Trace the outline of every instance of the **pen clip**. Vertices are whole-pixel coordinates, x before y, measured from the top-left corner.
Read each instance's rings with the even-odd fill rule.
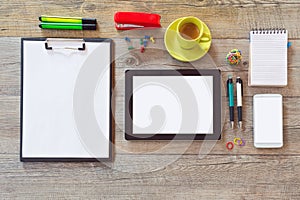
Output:
[[[228,78],[227,81],[227,97],[229,97],[229,83],[230,85],[229,81],[233,79],[232,78]]]
[[[240,78],[241,86],[241,96],[243,96],[243,82]]]
[[[227,81],[227,89],[226,96],[229,97],[229,78]]]

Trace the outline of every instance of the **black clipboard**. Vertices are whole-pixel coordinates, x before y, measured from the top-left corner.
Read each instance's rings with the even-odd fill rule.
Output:
[[[103,38],[99,39],[76,39],[54,38],[21,38],[21,87],[20,138],[20,160],[25,162],[30,161],[112,161],[112,111],[111,107],[112,85],[112,40]],[[74,96],[64,98],[64,93],[72,94],[80,96],[80,92],[84,90],[89,91],[89,87],[79,89],[84,81],[87,83],[82,86],[90,86],[92,78],[95,80],[99,74],[99,79],[103,80],[103,88],[95,89],[95,96],[105,95],[105,105],[96,102],[92,107],[96,110],[99,106],[102,111],[95,111],[95,115],[85,116],[84,112],[82,117],[76,113],[82,112],[78,105],[84,105],[85,98],[73,98]],[[81,123],[84,117],[88,118],[95,126],[99,126],[99,132],[95,131],[88,132],[84,130],[84,123]],[[57,76],[52,77],[52,84],[47,84],[48,76],[43,77],[47,72],[50,77],[52,72],[50,66],[57,71]],[[64,106],[65,104],[69,111],[73,109],[73,113],[64,116]],[[88,80],[84,77],[93,70],[95,74]],[[91,61],[97,57],[105,56],[107,58],[95,62]],[[59,109],[55,108],[53,112],[46,107],[58,105]],[[105,153],[98,152],[102,147],[98,149],[98,144],[103,146]],[[95,142],[90,142],[89,136],[96,137]],[[56,133],[60,131],[57,127],[62,127],[67,124],[61,133]],[[52,97],[52,102],[47,101],[45,96]],[[64,61],[60,69],[57,61]],[[105,109],[105,116],[100,117],[99,112],[103,112]],[[34,61],[43,58],[46,60],[42,63],[39,61]],[[53,139],[48,130],[53,130]],[[105,118],[103,123],[99,122],[100,118]],[[68,117],[75,118],[64,121]],[[98,51],[103,53],[103,55],[98,55]],[[76,125],[75,129],[69,125]],[[67,138],[68,133],[72,138]],[[61,85],[56,81],[62,81]],[[43,113],[44,110],[51,112]],[[37,118],[39,111],[41,115]],[[49,140],[51,145],[47,146]],[[99,70],[104,73],[97,73]],[[74,130],[75,136],[72,134]],[[65,144],[65,151],[63,148]]]

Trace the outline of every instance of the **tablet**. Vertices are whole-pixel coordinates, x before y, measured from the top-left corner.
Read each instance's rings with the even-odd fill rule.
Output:
[[[174,139],[183,140],[217,140],[221,139],[221,81],[220,71],[216,69],[200,70],[191,69],[187,70],[128,70],[125,72],[126,76],[125,85],[125,139],[130,140],[170,140]]]

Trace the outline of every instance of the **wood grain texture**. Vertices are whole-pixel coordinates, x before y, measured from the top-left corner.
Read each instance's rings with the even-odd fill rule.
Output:
[[[126,0],[117,1],[77,0],[67,1],[43,0],[39,1],[3,0],[0,5],[0,151],[0,199],[300,199],[300,150],[299,146],[300,136],[300,81],[300,33],[299,28],[300,4],[299,0],[189,0],[185,1],[171,0],[130,1]],[[114,39],[115,53],[114,117],[116,124],[114,151],[114,161],[106,163],[25,163],[19,162],[20,112],[20,37],[108,37]],[[167,141],[131,142],[124,140],[124,72],[128,69],[159,69],[215,68],[220,69],[224,83],[228,75],[240,76],[247,85],[249,53],[249,29],[261,27],[283,27],[289,30],[289,38],[292,44],[288,51],[288,86],[281,88],[244,87],[244,130],[229,129],[228,118],[227,98],[223,95],[224,120],[223,139],[217,142],[187,141]],[[161,24],[165,28],[174,20],[180,17],[191,15],[199,17],[208,25],[212,33],[213,41],[208,54],[200,60],[192,63],[183,63],[171,58],[165,49],[163,41],[164,29],[142,31],[118,32],[114,29],[113,14],[117,11],[153,12],[162,15]],[[257,149],[253,148],[252,123],[252,96],[258,93],[279,93],[283,95],[284,125],[284,147],[280,149]],[[40,14],[91,17],[97,18],[99,27],[98,31],[72,31],[42,30],[38,28],[38,18]],[[225,61],[226,52],[234,48],[239,48],[243,54],[243,63],[236,67],[228,66]],[[144,54],[139,53],[139,39],[146,34],[153,35],[157,39],[155,44],[150,43]],[[235,147],[231,152],[225,148],[226,142],[232,140],[236,136],[243,137],[247,143],[245,147]],[[134,50],[128,51],[128,45],[124,40],[125,35],[132,38]]]
[[[116,123],[115,142],[115,149],[117,153],[124,154],[135,154],[139,153],[158,154],[217,154],[269,154],[296,155],[300,154],[300,148],[298,148],[298,142],[300,138],[298,133],[300,126],[299,114],[300,108],[300,82],[297,80],[300,75],[300,58],[296,55],[300,53],[299,40],[294,40],[292,48],[289,51],[289,86],[281,88],[269,88],[247,87],[248,54],[249,44],[248,40],[240,40],[240,43],[234,40],[228,39],[215,39],[209,54],[202,59],[191,64],[177,61],[171,58],[165,50],[162,39],[157,39],[155,44],[150,44],[143,55],[139,50],[139,39],[133,39],[132,44],[137,49],[130,51],[127,50],[128,45],[124,39],[114,39],[115,47],[115,84],[113,89],[115,109],[113,116]],[[154,68],[173,69],[184,68],[194,68],[198,69],[205,68],[217,68],[222,71],[223,83],[231,73],[234,77],[239,76],[245,81],[244,92],[244,103],[243,107],[244,123],[244,130],[235,129],[233,130],[229,129],[228,116],[227,99],[224,94],[226,89],[223,87],[223,116],[224,124],[222,141],[216,142],[175,142],[157,141],[153,142],[147,141],[132,142],[124,140],[124,90],[125,86],[124,74],[127,69],[151,69]],[[0,84],[0,107],[2,111],[0,115],[0,125],[2,132],[0,135],[1,142],[0,149],[12,153],[17,153],[19,150],[19,139],[20,71],[20,38],[0,38],[0,49],[9,49],[0,55],[2,61],[0,71],[0,79],[3,80]],[[253,145],[252,112],[252,99],[253,95],[258,93],[281,93],[284,97],[284,147],[280,149],[255,149]],[[231,67],[225,63],[224,58],[228,49],[233,48],[232,44],[239,45],[239,47],[244,53],[243,64],[237,67]],[[232,151],[228,152],[225,146],[226,142],[232,140],[237,136],[243,137],[247,141],[247,145],[242,148],[236,148]],[[137,31],[132,34],[140,37],[146,33]],[[161,35],[163,31],[159,30],[155,33]]]
[[[0,36],[29,36],[62,37],[113,37],[117,32],[114,27],[113,14],[118,11],[129,11],[152,12],[162,15],[161,22],[162,26],[166,28],[170,22],[180,17],[193,15],[203,20],[211,29],[215,38],[247,38],[249,30],[253,28],[268,27],[283,27],[289,29],[291,38],[299,38],[300,32],[297,26],[299,19],[299,9],[300,3],[296,0],[289,1],[271,0],[263,0],[259,1],[251,0],[241,0],[237,1],[225,0],[208,0],[196,1],[192,0],[184,1],[161,1],[155,0],[145,1],[130,1],[126,0],[120,1],[115,1],[103,0],[105,1],[89,0],[57,1],[53,0],[45,1],[2,0],[0,7],[0,21],[1,25],[0,32]],[[52,15],[79,16],[86,17],[94,17],[98,19],[99,30],[95,31],[71,31],[41,30],[38,26],[38,16],[43,14]]]
[[[188,155],[179,157],[175,156],[151,155],[117,155],[113,166],[97,163],[19,163],[17,154],[0,154],[0,183],[2,199],[38,199],[42,198],[61,199],[171,199],[267,199],[298,199],[300,193],[299,189],[300,185],[300,156],[208,156],[204,158]]]

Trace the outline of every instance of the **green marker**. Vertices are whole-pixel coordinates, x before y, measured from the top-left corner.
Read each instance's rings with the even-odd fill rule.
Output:
[[[73,17],[69,17],[53,16],[49,16],[43,15],[39,17],[39,20],[42,22],[62,23],[67,23],[84,24],[96,24],[97,22],[95,18],[89,18]]]
[[[96,30],[96,24],[84,24],[66,23],[55,23],[41,22],[39,25],[40,28],[45,29],[58,29],[75,30]]]

